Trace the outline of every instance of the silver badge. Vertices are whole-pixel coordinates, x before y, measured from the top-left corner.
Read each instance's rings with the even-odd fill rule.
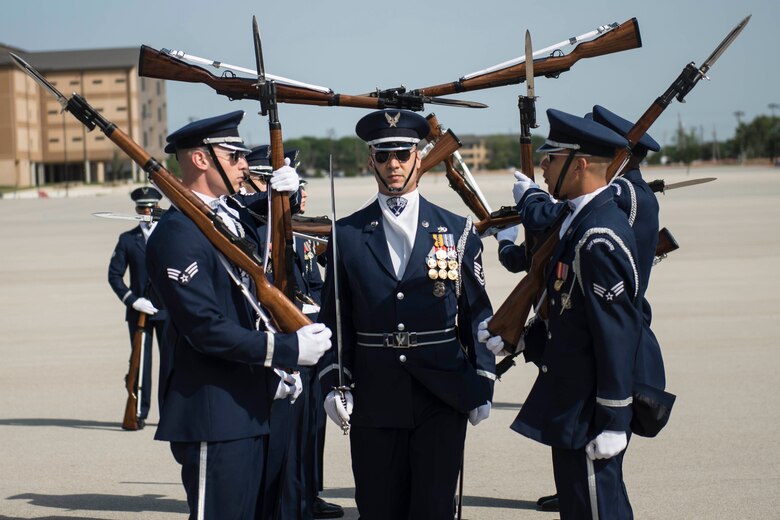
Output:
[[[421,223],[422,227],[427,228],[429,227],[429,222],[426,220],[422,220]]]
[[[448,229],[448,228],[444,226],[440,226],[437,228],[437,232],[440,233],[446,233]]]
[[[440,281],[438,281],[434,284],[433,291],[433,295],[437,297],[442,297],[445,295],[446,289],[444,282]]]

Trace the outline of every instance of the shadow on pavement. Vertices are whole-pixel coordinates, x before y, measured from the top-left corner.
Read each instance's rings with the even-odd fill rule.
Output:
[[[17,419],[0,419],[0,426],[25,426],[48,427],[53,426],[69,428],[106,430],[123,431],[120,422],[109,422],[69,419],[47,418],[19,418]],[[157,425],[152,423],[146,423],[147,427],[152,427]]]
[[[492,497],[475,496],[463,495],[463,507],[470,507],[495,508],[510,509],[537,510],[536,501],[510,499],[506,498]],[[346,488],[327,488],[318,495],[324,499],[354,499],[355,493],[354,487]],[[345,508],[345,510],[352,508]]]
[[[8,500],[27,500],[31,505],[69,510],[111,511],[139,513],[146,512],[179,513],[188,514],[188,507],[186,501],[167,498],[163,495],[147,494],[135,496],[96,494],[48,495],[32,493],[25,493],[9,497]]]

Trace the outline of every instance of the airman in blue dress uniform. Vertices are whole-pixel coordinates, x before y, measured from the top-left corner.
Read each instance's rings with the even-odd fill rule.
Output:
[[[268,495],[276,498],[273,504],[267,504],[262,518],[288,520],[306,520],[314,518],[341,518],[344,513],[341,507],[318,498],[320,442],[324,442],[324,411],[321,406],[322,398],[315,367],[299,367],[303,392],[292,402],[285,400],[277,400],[272,404],[269,444],[269,459],[266,467],[265,488]],[[316,321],[319,311],[323,281],[316,258],[313,240],[296,237],[294,243],[295,256],[294,261],[295,285],[298,293],[295,302],[312,321]],[[265,145],[253,148],[247,159],[254,190],[263,191],[267,188],[265,181],[272,172],[269,146]],[[307,196],[304,188],[307,181],[300,179],[300,202],[298,214],[304,214]],[[298,149],[285,150],[285,156],[297,167]],[[265,240],[267,228],[263,222],[258,228],[259,240]],[[318,435],[321,423],[323,436]],[[273,273],[267,273],[268,278],[272,279]]]
[[[548,305],[547,337],[543,345],[526,345],[525,357],[539,366],[538,377],[512,427],[518,433],[552,447],[553,467],[562,518],[632,518],[632,512],[622,477],[622,463],[630,432],[635,360],[642,333],[641,285],[634,234],[606,181],[606,169],[616,149],[627,146],[625,138],[594,121],[551,109],[547,111],[551,133],[540,151],[549,152],[542,164],[544,178],[556,199],[566,201],[567,213],[561,228],[560,239],[546,271],[546,298]],[[522,215],[544,214],[552,208],[547,195],[535,189],[526,189],[518,204]]]
[[[143,365],[141,369],[140,388],[140,413],[138,417],[138,429],[143,429],[151,404],[152,382],[153,339],[156,334],[159,350],[164,350],[164,324],[168,314],[150,287],[145,262],[147,240],[156,226],[156,222],[143,222],[134,228],[121,234],[112,254],[108,269],[108,283],[117,296],[126,306],[126,320],[128,324],[131,346],[138,326],[140,312],[147,314],[145,339],[143,349]],[[153,209],[157,208],[162,195],[153,186],[135,188],[129,195],[135,204],[136,212],[141,215],[150,215]],[[124,276],[129,269],[130,286],[125,283]]]
[[[462,458],[467,419],[476,424],[488,416],[495,377],[495,357],[476,338],[477,324],[493,314],[485,289],[480,239],[470,220],[456,215],[424,199],[417,189],[420,161],[416,144],[429,133],[428,122],[416,113],[400,110],[386,110],[371,113],[357,122],[356,133],[369,144],[370,153],[368,164],[378,183],[378,200],[336,223],[336,243],[330,245],[320,319],[331,327],[340,327],[344,384],[349,387],[342,398],[336,390],[326,393],[325,412],[339,425],[348,420],[351,425],[350,440],[357,507],[363,520],[398,519],[450,519],[453,515],[453,499]],[[339,385],[336,347],[322,361],[321,379],[325,393]],[[338,292],[334,280],[334,269],[338,269]],[[340,303],[340,321],[336,313],[336,297]],[[337,249],[337,266],[333,263],[332,250]]]
[[[262,483],[267,452],[268,423],[271,400],[294,394],[294,382],[279,367],[312,366],[330,345],[330,332],[321,324],[306,325],[294,333],[286,334],[257,329],[258,319],[239,285],[245,285],[251,294],[251,279],[225,259],[188,217],[174,207],[163,215],[147,246],[147,267],[151,282],[169,311],[168,352],[163,355],[160,378],[160,423],[154,438],[170,442],[173,456],[180,465],[191,518],[228,518],[253,519],[262,508]],[[237,194],[247,172],[246,150],[237,129],[244,112],[240,111],[190,123],[168,136],[167,153],[175,153],[181,168],[182,184],[215,210],[230,232],[258,244],[254,223],[248,207],[261,214],[268,199],[262,195],[244,196]],[[287,165],[273,173],[272,190],[296,192],[299,176]]]

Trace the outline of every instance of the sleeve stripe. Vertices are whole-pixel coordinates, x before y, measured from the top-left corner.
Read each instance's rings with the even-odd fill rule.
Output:
[[[267,343],[266,348],[266,358],[264,362],[264,367],[271,367],[273,358],[274,350],[274,334],[270,332],[266,332]]]
[[[484,370],[477,369],[476,372],[479,375],[487,378],[494,381],[496,380],[496,375],[492,373],[488,372]]]
[[[623,407],[631,405],[633,401],[633,397],[628,397],[627,399],[619,400],[606,399],[598,397],[596,399],[597,404],[600,404],[604,406],[611,407]]]

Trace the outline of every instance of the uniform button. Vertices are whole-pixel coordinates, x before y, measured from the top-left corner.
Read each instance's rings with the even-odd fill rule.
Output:
[[[396,297],[397,297],[398,300],[403,300],[404,298],[404,294],[402,292],[398,292]]]
[[[541,371],[544,373],[547,373],[548,369],[546,365],[542,365],[541,367]]]
[[[555,306],[555,299],[553,298],[551,298],[550,302],[551,306]]]
[[[397,330],[402,331],[404,331],[405,327],[406,326],[402,323],[399,323],[397,326]]]
[[[549,339],[553,338],[552,337],[552,336],[551,332],[548,332],[547,337]]]
[[[399,357],[399,361],[402,363],[406,362],[407,359],[405,355],[400,355]]]

